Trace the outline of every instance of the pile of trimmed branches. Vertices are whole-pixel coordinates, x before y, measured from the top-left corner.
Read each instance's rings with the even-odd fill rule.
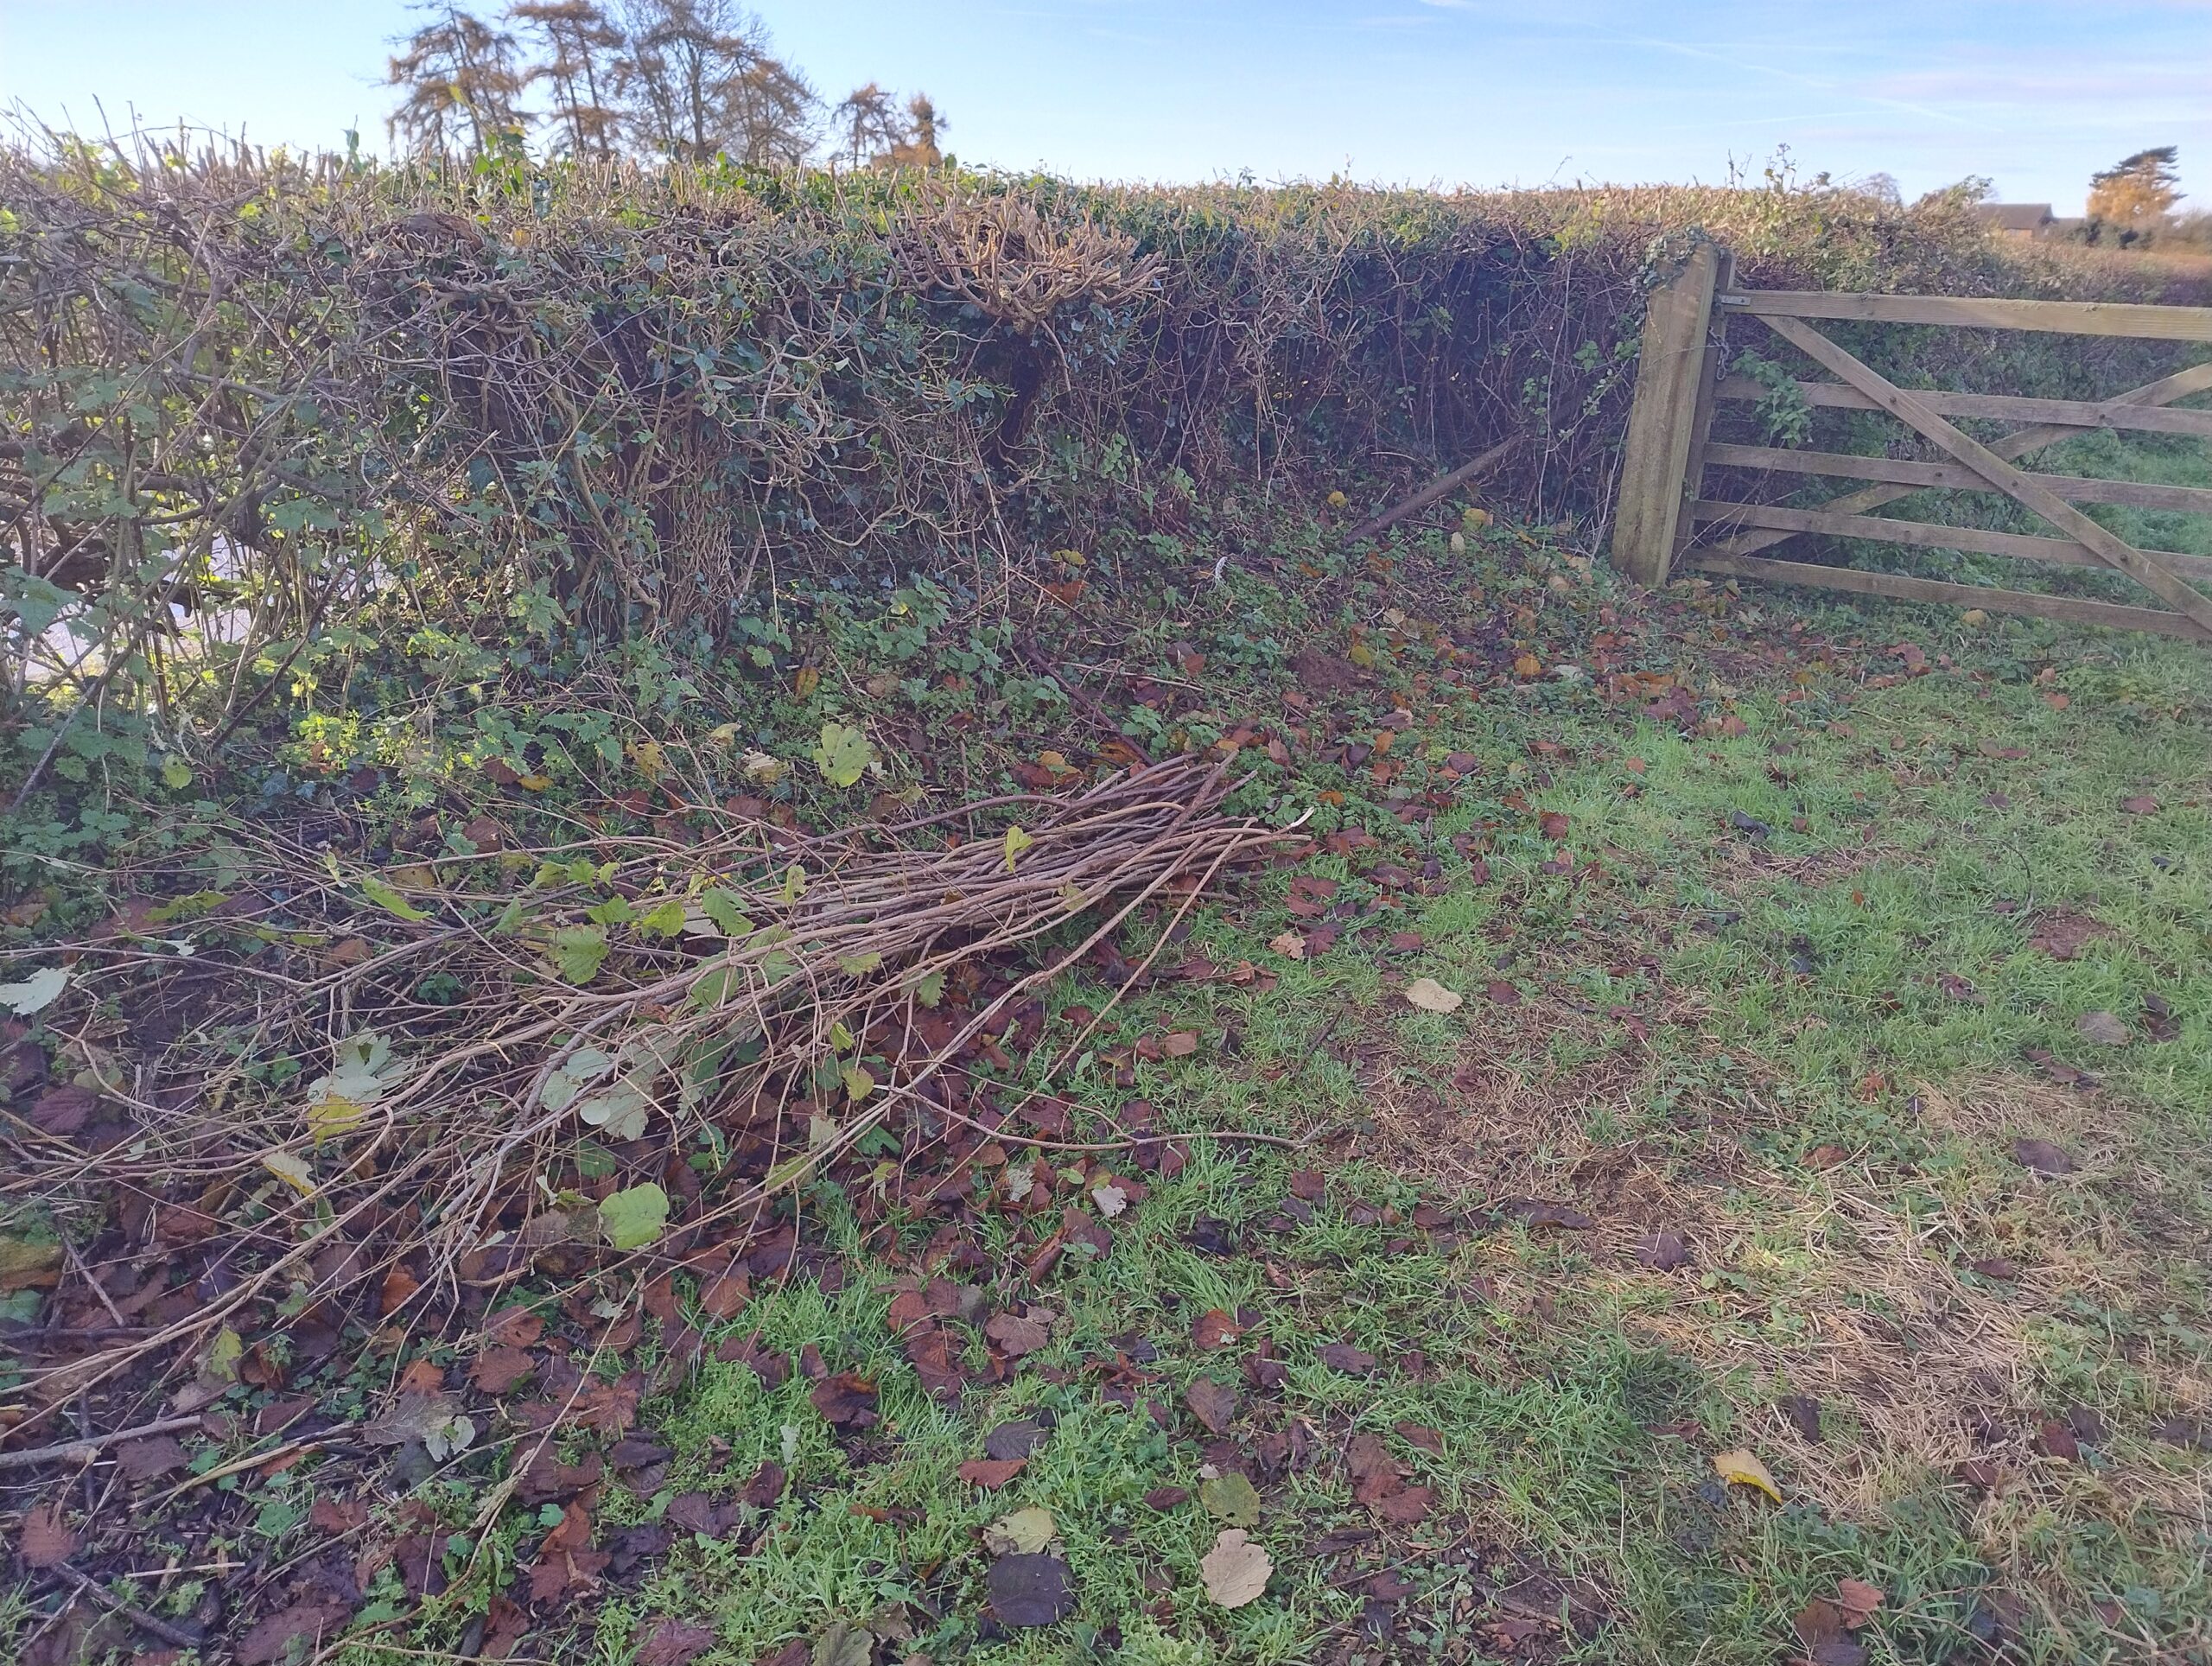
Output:
[[[507,1282],[547,1260],[586,1271],[633,1250],[667,1264],[758,1219],[776,1194],[839,1162],[879,1128],[875,1191],[896,1202],[908,1166],[916,1165],[915,1199],[942,1199],[946,1179],[922,1158],[936,1143],[978,1128],[971,1059],[1033,991],[1145,911],[1177,917],[1236,868],[1283,847],[1285,832],[1222,813],[1225,766],[1189,758],[1113,775],[1077,795],[1015,795],[899,824],[807,837],[762,822],[727,822],[698,843],[629,836],[562,850],[498,849],[379,870],[270,840],[238,853],[235,883],[145,903],[131,929],[41,953],[45,976],[66,967],[67,989],[41,1016],[48,1049],[78,1070],[0,1123],[16,1192],[44,1199],[72,1243],[55,1308],[99,1346],[28,1369],[22,1398],[49,1407],[135,1361],[204,1348],[252,1303],[280,1300],[295,1319],[384,1294],[384,1311]],[[194,1297],[181,1303],[165,1264],[181,1243],[209,1250]],[[124,1269],[147,1325],[103,1287],[95,1269]],[[988,811],[996,830],[960,840],[951,828]],[[20,977],[32,962],[13,955],[0,975]]]

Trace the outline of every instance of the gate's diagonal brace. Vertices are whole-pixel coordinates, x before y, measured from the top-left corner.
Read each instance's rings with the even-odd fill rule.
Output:
[[[2212,629],[2212,596],[2198,591],[2173,572],[2094,522],[1916,399],[1822,334],[1795,319],[1764,315],[1762,321],[1789,342],[1939,446],[1960,461],[2114,568],[2121,571],[2208,629]]]
[[[2212,360],[2113,397],[2111,403],[2160,408],[2212,387]],[[2017,461],[2061,441],[2093,430],[2075,425],[2046,423],[2018,429],[1993,442],[1990,448],[2005,460]],[[1912,495],[1923,487],[1874,484],[1827,500],[1817,506],[1822,512],[1860,514]],[[1713,547],[1710,553],[1745,556],[1802,535],[1777,529],[1745,533]]]

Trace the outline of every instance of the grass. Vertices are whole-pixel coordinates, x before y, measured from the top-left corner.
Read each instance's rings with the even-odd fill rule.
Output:
[[[601,1656],[622,1660],[645,1615],[705,1616],[731,1662],[873,1617],[911,1654],[987,1662],[1500,1658],[1519,1614],[1542,1657],[1764,1663],[1791,1646],[1791,1618],[1846,1577],[1872,1581],[1888,1599],[1859,1640],[1878,1661],[1963,1659],[2001,1642],[2032,1662],[2133,1658],[2202,1644],[2211,1603],[2204,1457],[2153,1436],[2162,1418],[2204,1415],[2212,1378],[2206,1294],[2212,1091],[2212,668],[2189,649],[2128,641],[2068,653],[2030,626],[1948,637],[1952,667],[1927,675],[1745,688],[1720,732],[1687,733],[1535,692],[1518,703],[1441,698],[1414,714],[1424,754],[1475,752],[1482,768],[1420,852],[1488,827],[1490,883],[1438,887],[1302,965],[1267,948],[1294,919],[1281,886],[1201,918],[1191,942],[1217,960],[1273,965],[1273,989],[1166,984],[1126,1014],[1128,1034],[1198,1028],[1200,1053],[1136,1068],[1163,1126],[1319,1135],[1307,1152],[1198,1139],[1186,1167],[1114,1224],[1112,1251],[1027,1293],[1055,1311],[1052,1345],[951,1411],[924,1396],[883,1324],[884,1288],[919,1245],[863,1234],[835,1188],[817,1187],[807,1207],[853,1270],[834,1297],[800,1279],[760,1294],[734,1326],[880,1378],[884,1425],[855,1464],[810,1408],[803,1378],[768,1389],[742,1364],[714,1365],[645,1420],[682,1453],[665,1493],[785,1460],[797,1483],[760,1555],[700,1541],[598,1618]],[[1237,1447],[1281,1436],[1308,1455],[1258,1470],[1275,1581],[1261,1602],[1226,1613],[1204,1599],[1197,1564],[1219,1527],[1195,1501],[1151,1508],[1148,1491],[1198,1486],[1209,1453],[1179,1396],[1202,1372],[1243,1391]],[[1027,1504],[1050,1510],[1078,1592],[1073,1618],[1017,1632],[982,1621],[985,1524]],[[1352,1498],[1339,1457],[1354,1431],[1379,1434],[1436,1505],[1418,1526],[1382,1529]],[[995,1422],[1042,1411],[1057,1421],[1048,1443],[1007,1491],[987,1495],[954,1476]],[[1418,1197],[1453,1212],[1511,1195],[1567,1201],[1593,1218],[1587,1230],[1548,1230],[1479,1215],[1441,1236],[1405,1225]],[[1102,1397],[1096,1368],[1140,1336],[1158,1353],[1133,1407]],[[1720,1485],[1711,1456],[1742,1446],[1764,1456],[1785,1502]],[[1326,1167],[1329,1196],[1305,1224],[1276,1219],[1294,1166]],[[2108,928],[2066,961],[2033,945],[2039,924],[2064,911]],[[1251,1315],[1253,1332],[1218,1356],[1195,1345],[1191,1319],[1211,1307]],[[1233,1363],[1263,1335],[1288,1365],[1278,1392],[1252,1393]],[[1448,1016],[1412,1011],[1397,991],[1422,975],[1471,997]],[[2015,1136],[2056,1141],[2078,1167],[2046,1180],[2009,1154]],[[1682,1234],[1692,1264],[1655,1272],[1633,1246],[1661,1226]],[[2046,1453],[2039,1425],[2068,1418],[2094,1433],[2071,1461]],[[1370,1377],[1331,1370],[1318,1349],[1344,1340],[1377,1357]],[[1193,1247],[1200,1217],[1240,1228],[1236,1254]],[[1352,897],[1378,893],[1341,855],[1313,863]],[[2083,1039],[2087,1014],[2113,1014],[2133,1038],[2117,1047]],[[1389,1570],[1413,1589],[1377,1612],[1361,1578]],[[1817,1443],[1778,1408],[1790,1394],[1819,1402]],[[988,1248],[994,1302],[1015,1285],[1001,1244]],[[1434,1454],[1395,1433],[1402,1423],[1438,1432]],[[1542,871],[1562,839],[1580,865]],[[1100,1065],[1071,1095],[1111,1091]]]
[[[800,1199],[805,1254],[704,1333],[702,1362],[642,1405],[639,1428],[673,1455],[613,1478],[594,1504],[601,1543],[778,1464],[790,1485],[727,1539],[693,1535],[588,1605],[573,1656],[626,1666],[664,1618],[709,1627],[705,1666],[851,1662],[855,1626],[889,1659],[989,1663],[1769,1662],[1802,1655],[1798,1618],[1857,1580],[1885,1598],[1850,1644],[1877,1663],[2175,1659],[2212,1642],[2212,1462],[2179,1426],[2212,1415],[2212,660],[2190,646],[1916,609],[1689,590],[1647,614],[1546,539],[1494,528],[1466,562],[1325,574],[1309,588],[1236,572],[1195,584],[1147,628],[1201,686],[1149,739],[1203,743],[1240,720],[1302,740],[1240,789],[1255,811],[1310,817],[1316,852],[1197,911],[1163,958],[1262,968],[1253,981],[1157,979],[1127,1000],[1052,1088],[1102,1111],[1136,1093],[1183,1142],[1103,1224],[1110,1247],[1028,1271],[1038,1233],[994,1192],[957,1243],[825,1180]],[[472,1621],[533,1555],[560,1509],[480,1516],[483,1480],[456,1472],[416,1495],[450,1528],[449,1589],[404,1625],[341,1644],[349,1663],[470,1652]],[[897,1293],[932,1273],[971,1288],[982,1310],[1043,1308],[1048,1340],[1005,1367],[965,1321],[948,1320],[974,1380],[956,1405],[929,1395],[887,1319]],[[1022,1508],[1047,1510],[1075,1593],[1065,1619],[1023,1629],[990,1617],[986,1529]],[[1206,1598],[1199,1565],[1222,1528],[1198,1491],[1224,1469],[1249,1472],[1274,1576],[1262,1599],[1231,1612]],[[308,1469],[228,1477],[271,1549],[290,1548],[315,1483]],[[1470,618],[1546,672],[1452,681],[1432,626]],[[1001,1088],[1033,1084],[1111,987],[1073,976]],[[1132,1171],[1128,1152],[1043,1151],[1052,1205],[1097,1218],[1093,1187]],[[1025,1416],[1051,1426],[1024,1471],[995,1493],[959,1477],[997,1425]],[[1371,1435],[1430,1504],[1401,1521],[1357,1497],[1349,1454]],[[841,1433],[817,1411],[806,1364],[874,1380],[880,1421]],[[1330,693],[1286,673],[1284,643],[1367,655],[1359,685]],[[1202,1377],[1237,1395],[1227,1435],[1209,1436],[1185,1397]],[[1009,748],[1027,734],[1018,716],[962,730],[962,764]],[[1765,1463],[1782,1499],[1723,1483],[1713,1459],[1738,1449]],[[750,1334],[802,1369],[773,1383],[717,1345]],[[400,1364],[369,1349],[351,1368],[362,1415]],[[355,1625],[410,1612],[388,1565]],[[653,1327],[635,1349],[593,1357],[601,1376],[657,1363]],[[1408,1004],[1417,977],[1464,997],[1449,1014]],[[1391,734],[1389,779],[1341,751]],[[1198,1046],[1147,1059],[1139,1042],[1185,1032]],[[1242,1334],[1208,1346],[1201,1317],[1218,1312]],[[1122,945],[1135,959],[1170,922],[1157,917]]]

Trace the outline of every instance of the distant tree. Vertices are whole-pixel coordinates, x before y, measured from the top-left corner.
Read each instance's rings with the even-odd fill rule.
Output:
[[[918,92],[909,99],[903,137],[877,160],[877,166],[887,168],[933,168],[943,161],[938,137],[949,124],[925,93]]]
[[[723,99],[728,137],[725,148],[751,166],[764,168],[796,168],[804,162],[816,143],[820,99],[804,77],[774,56],[758,53],[725,86]]]
[[[2124,245],[2150,237],[2160,228],[2182,194],[2175,168],[2178,148],[2168,145],[2138,152],[2092,176],[2087,213],[2101,232],[2113,232]]]
[[[893,95],[873,80],[851,92],[831,113],[831,128],[839,137],[838,151],[856,169],[906,141],[906,128],[893,104]]]
[[[524,80],[518,67],[515,37],[454,3],[418,7],[430,14],[430,21],[404,40],[388,62],[387,84],[401,90],[401,103],[388,118],[387,128],[395,143],[416,154],[480,153],[521,133],[524,120],[518,104]]]
[[[1900,187],[1895,176],[1886,172],[1877,172],[1868,175],[1856,181],[1856,188],[1866,195],[1892,207],[1901,207],[1903,200]]]
[[[619,143],[622,113],[613,102],[617,55],[626,39],[603,7],[591,0],[520,0],[508,15],[534,35],[544,54],[528,72],[526,81],[550,85],[552,102],[547,118],[556,126],[556,149],[574,156],[613,156]]]
[[[802,76],[774,57],[762,22],[728,0],[626,0],[627,44],[618,63],[618,81],[634,136],[644,147],[676,158],[706,159],[721,152],[759,165],[795,163],[812,148],[817,99]]]

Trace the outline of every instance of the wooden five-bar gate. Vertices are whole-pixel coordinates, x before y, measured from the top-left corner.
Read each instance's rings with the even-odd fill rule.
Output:
[[[1638,582],[1656,587],[1680,568],[1719,576],[1803,585],[2212,639],[2212,598],[2190,581],[2212,580],[2212,557],[2137,548],[2082,512],[2075,504],[2126,505],[2212,513],[2212,490],[2032,473],[2017,464],[2057,441],[2099,428],[2212,436],[2212,411],[2176,408],[2177,401],[2212,387],[2212,362],[2101,400],[2079,401],[1905,389],[1878,372],[1804,321],[1841,320],[2212,342],[2212,309],[2157,305],[1738,289],[1727,251],[1701,241],[1671,281],[1654,292],[1647,316],[1611,537],[1613,561]],[[1766,384],[1726,372],[1726,329],[1738,315],[1751,316],[1837,379],[1796,383],[1808,406],[1887,411],[1933,445],[1942,460],[1913,460],[1717,442],[1709,437],[1716,401],[1765,398]],[[1802,534],[1822,534],[2120,571],[2167,605],[2162,607],[2012,590],[1764,556],[1758,553]],[[1869,512],[1929,486],[2002,493],[2035,513],[2056,537],[1888,518]],[[1838,477],[1867,483],[1810,510],[1706,496],[1706,473],[1718,468]],[[1961,430],[1950,417],[1998,419],[2026,424],[1987,444]]]

